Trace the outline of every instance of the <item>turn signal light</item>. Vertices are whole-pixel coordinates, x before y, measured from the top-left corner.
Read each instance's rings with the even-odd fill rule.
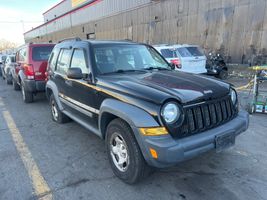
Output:
[[[168,132],[165,127],[153,127],[151,128],[140,128],[140,132],[145,136],[152,136],[167,135],[168,133]]]
[[[151,148],[150,149],[150,153],[153,158],[157,159],[158,157],[157,151],[155,149]]]

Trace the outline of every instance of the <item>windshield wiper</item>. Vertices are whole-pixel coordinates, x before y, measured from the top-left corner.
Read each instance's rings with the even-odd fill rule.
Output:
[[[127,72],[125,73],[130,72],[146,72],[143,70],[138,70],[132,69],[126,70],[121,69],[111,72],[103,73],[102,75],[108,74],[119,73],[124,73]]]
[[[169,70],[171,69],[160,67],[148,67],[143,69],[148,70],[155,70],[153,69],[162,70]]]

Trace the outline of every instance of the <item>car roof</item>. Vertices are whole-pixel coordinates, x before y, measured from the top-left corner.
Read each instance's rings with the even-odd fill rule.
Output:
[[[153,47],[160,49],[168,49],[175,48],[190,47],[200,47],[197,45],[183,44],[176,44],[172,45],[166,44],[160,44],[158,45],[153,45]]]
[[[137,43],[130,40],[82,40],[74,38],[75,39],[66,39],[62,41],[60,41],[57,45],[56,43],[56,47],[61,48],[70,45],[79,44],[79,43],[83,44],[88,43],[86,44],[97,45],[108,45],[117,44],[128,45],[139,44],[143,44],[141,43]]]

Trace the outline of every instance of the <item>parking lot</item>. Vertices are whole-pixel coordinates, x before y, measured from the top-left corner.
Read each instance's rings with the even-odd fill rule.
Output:
[[[62,125],[54,123],[51,119],[48,103],[44,95],[38,95],[34,104],[24,104],[20,92],[15,91],[1,79],[0,87],[0,199],[132,199],[234,199],[259,199],[267,199],[267,144],[266,135],[267,126],[266,121],[267,115],[256,114],[250,117],[250,127],[245,133],[239,136],[234,147],[220,154],[213,152],[206,154],[168,169],[158,170],[151,176],[141,183],[132,186],[124,183],[114,176],[108,162],[104,147],[104,142],[74,122]],[[40,191],[38,197],[33,191]],[[247,93],[242,93],[243,97]]]

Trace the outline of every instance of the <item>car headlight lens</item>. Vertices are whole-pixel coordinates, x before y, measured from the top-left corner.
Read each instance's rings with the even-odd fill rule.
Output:
[[[181,114],[181,112],[177,104],[175,103],[170,102],[166,104],[165,104],[163,108],[162,107],[162,111],[161,114],[165,122],[170,124],[173,123],[178,120]]]
[[[234,106],[237,102],[237,95],[235,90],[231,88],[230,91],[231,99]]]

